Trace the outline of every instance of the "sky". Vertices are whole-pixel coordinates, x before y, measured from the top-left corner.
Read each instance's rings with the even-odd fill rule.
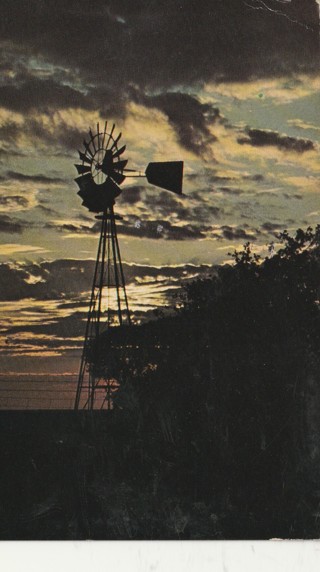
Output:
[[[129,168],[143,171],[150,161],[184,160],[183,196],[178,196],[150,185],[143,179],[125,179],[115,210],[124,218],[119,225],[119,241],[126,274],[129,304],[137,321],[152,316],[154,307],[172,303],[169,298],[186,280],[209,272],[213,265],[231,263],[229,254],[249,240],[257,253],[267,253],[267,245],[277,241],[277,232],[317,225],[320,213],[319,190],[320,79],[319,64],[319,2],[311,0],[96,0],[93,5],[81,0],[0,0],[1,13],[0,146],[0,303],[1,309],[0,380],[13,384],[33,378],[46,383],[74,377],[78,370],[98,237],[98,221],[82,205],[77,192],[75,164],[85,136],[99,122],[116,123],[116,133],[121,133]],[[6,390],[1,393],[0,405],[8,406]]]

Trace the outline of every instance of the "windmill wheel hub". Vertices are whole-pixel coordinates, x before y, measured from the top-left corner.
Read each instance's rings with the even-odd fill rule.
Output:
[[[108,176],[112,171],[113,167],[113,162],[112,151],[108,150],[107,150],[104,157],[103,161],[100,168],[104,174]]]
[[[121,133],[115,138],[114,133],[115,125],[113,125],[109,133],[107,131],[107,121],[102,131],[97,123],[97,130],[94,135],[90,129],[89,133],[90,137],[89,142],[84,141],[84,152],[79,151],[79,156],[83,163],[75,165],[80,176],[75,179],[80,189],[78,193],[83,200],[82,204],[92,212],[98,213],[106,211],[109,207],[113,205],[116,197],[120,195],[121,191],[120,186],[125,179],[124,173],[127,162],[120,157],[125,152],[125,145],[118,149],[118,143],[121,137]]]

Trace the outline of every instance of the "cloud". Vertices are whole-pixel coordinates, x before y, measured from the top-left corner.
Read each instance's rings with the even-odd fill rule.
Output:
[[[59,111],[48,116],[42,114],[34,113],[34,115],[16,116],[5,115],[2,119],[0,130],[2,149],[5,153],[29,155],[33,149],[43,150],[43,145],[51,147],[51,153],[56,154],[63,149],[64,152],[70,150],[74,151],[79,146],[79,142],[87,135],[87,131],[80,126],[74,123],[74,118],[71,113]]]
[[[33,174],[31,175],[16,171],[9,170],[4,173],[0,180],[0,211],[14,214],[18,211],[29,211],[38,206],[46,207],[46,192],[50,189],[59,189],[68,185],[68,181],[59,176],[48,176],[41,174]],[[40,224],[33,219],[33,225],[30,220],[28,226]]]
[[[7,233],[12,234],[16,233],[21,234],[23,230],[24,227],[22,223],[17,221],[12,220],[9,216],[5,215],[0,215],[0,232],[3,233]],[[1,204],[1,199],[5,199],[7,197],[0,197],[0,206]]]
[[[264,77],[260,79],[253,78],[246,82],[241,81],[227,81],[216,83],[207,83],[204,87],[204,94],[208,97],[218,99],[222,97],[233,103],[240,104],[252,100],[256,102],[259,106],[263,108],[267,102],[276,105],[290,104],[294,102],[298,99],[302,99],[319,92],[319,76],[316,74],[304,74],[297,71],[294,75],[290,76],[284,66],[281,73],[276,75],[276,77]],[[301,120],[298,119],[288,120],[288,123],[300,127],[304,126],[299,124]]]
[[[203,228],[199,228],[197,225],[187,224],[175,225],[165,220],[142,220],[136,219],[133,225],[125,224],[118,225],[118,234],[123,235],[136,236],[142,238],[176,240],[183,240],[205,238],[206,235]]]
[[[90,226],[71,222],[53,221],[45,224],[44,227],[46,229],[53,229],[59,232],[66,232],[74,234],[95,234],[100,232],[101,225],[97,222]]]
[[[154,96],[146,95],[137,92],[137,90],[132,90],[132,97],[137,103],[142,104],[147,107],[156,108],[164,113],[175,130],[181,145],[196,155],[213,159],[211,153],[208,157],[209,146],[217,140],[208,127],[219,121],[223,122],[218,108],[209,103],[201,103],[196,96],[193,96],[186,93],[176,92],[169,92]]]
[[[209,225],[213,220],[221,217],[224,211],[221,205],[214,204],[212,187],[203,186],[201,180],[194,190],[188,189],[188,194],[180,196],[157,188],[143,187],[139,201],[129,204],[127,200],[131,192],[131,188],[125,188],[117,204],[118,211],[123,215],[124,219],[121,228],[126,227],[125,233],[130,233],[130,227],[133,235],[143,235],[143,227],[151,222],[148,228],[152,235],[150,238],[158,238],[159,234],[163,238],[170,238],[174,236],[176,226],[185,230],[189,228],[187,232],[191,239],[190,229],[194,228],[193,236],[201,238],[201,234],[205,235]],[[158,224],[163,227],[159,233],[157,230]]]
[[[118,211],[124,218],[117,223],[118,235],[152,239],[179,240],[201,239],[206,237],[210,227],[209,223],[214,219],[219,218],[223,211],[221,207],[204,202],[202,197],[184,199],[158,189],[154,192],[143,189],[143,201],[140,196],[141,187],[134,187],[132,195],[130,187],[125,190],[123,198],[118,204]],[[43,228],[53,229],[59,232],[65,232],[71,235],[88,235],[100,233],[101,221],[95,221],[85,218],[85,222],[73,220],[54,220],[45,224]],[[189,220],[195,221],[190,224]],[[130,199],[133,195],[134,201]]]
[[[68,86],[58,83],[51,79],[26,78],[17,76],[15,79],[15,84],[0,86],[0,106],[23,113],[31,109],[44,110],[59,107],[59,108],[78,107],[88,108],[90,99],[80,92]],[[90,108],[93,107],[91,102]]]
[[[28,272],[20,268],[14,268],[6,264],[0,264],[0,280],[1,284],[0,297],[1,300],[15,300],[23,298],[28,297],[27,286],[25,280],[28,276]]]
[[[141,191],[144,191],[144,187],[136,185],[137,186],[131,186],[125,190],[125,200],[126,204],[131,205],[132,205],[140,201],[141,197]]]
[[[20,332],[27,332],[37,334],[43,334],[49,337],[49,339],[31,339],[34,345],[42,347],[45,346],[48,348],[66,346],[66,339],[69,345],[71,341],[70,338],[79,337],[83,338],[84,332],[84,321],[87,316],[87,312],[83,312],[75,312],[69,316],[60,316],[59,319],[51,320],[42,324],[40,320],[38,324],[19,326],[13,326],[7,330],[7,335],[11,335]],[[78,347],[82,346],[81,339],[72,344]],[[64,338],[64,340],[56,340],[57,335],[60,338]],[[19,337],[17,341],[19,342]]]
[[[0,209],[9,210],[13,210],[17,207],[23,207],[23,208],[27,207],[29,203],[27,199],[24,197],[17,195],[10,195],[8,196],[0,196]]]
[[[1,245],[1,255],[4,256],[10,256],[19,253],[38,253],[38,254],[42,253],[46,253],[47,251],[45,248],[33,246],[33,245],[13,243],[6,243]]]
[[[278,223],[266,222],[262,224],[262,229],[273,234],[277,233],[276,232],[276,231],[283,230],[283,225],[282,225]]]
[[[2,319],[2,342],[0,338],[0,353],[10,356],[36,354],[45,350],[71,354],[74,349],[82,347],[94,268],[94,260],[57,260],[50,262],[15,264],[0,264],[0,279],[1,283],[0,300]],[[154,266],[123,263],[123,268],[126,276],[127,292],[134,320],[145,320],[153,317],[153,309],[164,304],[172,305],[172,292],[177,293],[182,284],[197,276],[207,275],[215,272],[214,268],[207,265]],[[111,306],[111,313],[116,312],[116,300],[109,299]]]
[[[61,308],[71,307],[84,303],[80,296],[85,293],[87,304],[89,299],[89,293],[91,289],[95,260],[77,260],[61,259],[49,262],[16,264],[0,264],[0,280],[2,287],[0,293],[0,300],[18,300],[26,298],[45,301],[57,300]],[[127,284],[134,283],[148,276],[154,280],[160,275],[166,278],[167,284],[172,280],[185,279],[208,270],[208,265],[200,265],[196,266],[191,264],[161,267],[146,265],[140,265],[123,263]]]
[[[128,197],[130,200],[131,188],[126,189],[122,194],[121,207],[126,208],[126,213],[125,217],[127,218],[127,208],[129,204],[129,213],[139,218],[143,219],[162,218],[169,219],[172,217],[182,220],[190,217],[191,206],[189,197],[182,197],[166,191],[156,188],[150,191],[150,187],[144,187],[141,197],[141,203],[137,204],[128,202]],[[130,205],[132,205],[131,210]]]
[[[39,209],[45,214],[49,216],[55,216],[57,215],[57,211],[40,203],[40,204],[37,205],[36,208]]]
[[[301,194],[293,193],[295,194],[285,193],[287,192],[283,193],[283,197],[289,200],[292,199],[302,200],[302,198],[303,198]]]
[[[29,114],[35,111],[48,114],[55,112],[53,111],[74,108],[79,108],[90,111],[99,109],[102,115],[109,116],[121,117],[125,112],[126,95],[117,93],[111,85],[99,86],[86,86],[86,88],[73,87],[64,83],[64,78],[54,77],[56,71],[52,70],[53,78],[43,78],[33,77],[31,69],[25,69],[22,75],[16,74],[14,81],[9,84],[0,86],[0,107],[17,112],[25,114]],[[72,72],[70,72],[69,83],[74,81]]]
[[[230,187],[225,186],[223,187],[219,187],[219,191],[220,191],[228,195],[236,195],[236,196],[240,195],[244,192],[242,189]]]
[[[36,263],[32,264],[28,263],[12,265],[4,264],[0,264],[0,281],[2,285],[0,296],[0,300],[17,300],[25,298],[33,298],[37,300],[56,300],[61,299],[85,292],[90,291],[94,267],[94,261],[56,260],[58,261]]]
[[[49,177],[45,175],[41,174],[35,175],[27,175],[23,173],[12,171],[7,171],[6,176],[9,179],[13,179],[17,181],[25,181],[34,183],[38,183],[46,185],[61,183],[65,183],[65,179],[58,177]]]
[[[285,150],[294,151],[298,153],[303,153],[315,149],[315,145],[313,141],[306,139],[290,137],[286,135],[282,135],[275,131],[258,129],[249,129],[246,131],[247,137],[242,137],[237,140],[239,144],[248,144],[256,147],[269,146],[274,146],[281,150]]]
[[[299,129],[306,130],[320,131],[320,126],[315,125],[306,121],[304,121],[301,119],[295,118],[297,119],[292,119],[287,121],[288,125],[295,127]]]
[[[16,76],[27,68],[37,79],[49,81],[50,74],[59,80],[60,88],[53,82],[51,95],[48,85],[44,86],[44,95],[38,94],[40,103],[61,99],[63,106],[74,99],[77,104],[88,104],[72,85],[78,75],[87,83],[103,86],[107,82],[120,97],[131,84],[154,89],[193,84],[219,78],[236,79],[278,74],[286,70],[313,70],[318,64],[318,15],[316,1],[310,0],[282,3],[270,0],[263,3],[271,9],[261,9],[262,2],[234,0],[215,1],[209,0],[186,0],[182,3],[162,0],[156,3],[145,0],[118,0],[116,12],[103,0],[97,0],[89,10],[86,2],[72,0],[40,3],[36,0],[2,0],[2,13],[6,15],[2,23],[2,36],[5,43],[3,62],[5,77]],[[35,80],[30,88],[35,89]],[[17,104],[17,93],[13,99]],[[10,65],[14,58],[14,66]]]
[[[227,225],[223,225],[219,227],[213,227],[213,231],[212,235],[220,239],[224,239],[230,241],[240,240],[249,241],[255,241],[260,233],[257,229],[249,229],[248,225],[244,225],[244,227],[235,226]]]

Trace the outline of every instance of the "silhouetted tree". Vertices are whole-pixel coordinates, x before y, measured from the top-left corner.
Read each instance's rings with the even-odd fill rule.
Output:
[[[163,317],[142,325],[113,332],[104,339],[106,354],[113,355],[114,374],[121,384],[115,399],[115,412],[131,429],[125,454],[118,470],[132,490],[161,499],[175,499],[183,522],[183,537],[190,535],[191,525],[184,517],[195,503],[203,503],[218,515],[225,537],[242,537],[305,536],[312,530],[312,507],[318,460],[310,461],[308,402],[311,387],[316,393],[319,380],[319,336],[320,230],[298,230],[293,237],[286,230],[278,236],[280,247],[277,252],[271,244],[267,257],[257,256],[249,243],[231,255],[235,263],[213,270],[212,276],[193,281],[184,288],[175,315]]]

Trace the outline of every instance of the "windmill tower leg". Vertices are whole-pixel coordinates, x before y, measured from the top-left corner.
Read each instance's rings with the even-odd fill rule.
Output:
[[[108,361],[103,350],[103,340],[100,336],[113,325],[122,326],[125,322],[128,326],[131,322],[125,285],[125,281],[116,228],[116,216],[111,205],[101,217],[101,229],[93,281],[83,349],[80,368],[74,409],[112,409],[113,380],[108,371]],[[111,294],[115,288],[115,308],[111,308]]]

